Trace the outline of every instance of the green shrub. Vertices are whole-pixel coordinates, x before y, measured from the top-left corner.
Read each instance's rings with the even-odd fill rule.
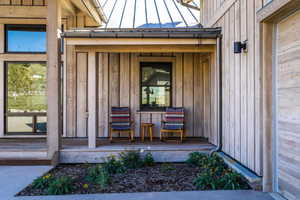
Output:
[[[51,174],[47,174],[34,180],[33,184],[32,182],[32,187],[35,189],[44,189],[48,187],[49,185],[53,180],[53,176]]]
[[[241,174],[234,172],[230,172],[226,174],[220,179],[220,184],[222,185],[222,189],[227,190],[234,190],[249,189],[249,187],[246,183],[246,182]]]
[[[145,166],[154,166],[155,164],[154,158],[153,157],[151,153],[149,151],[145,156],[143,162]]]
[[[103,164],[103,168],[110,174],[124,173],[126,170],[126,169],[123,165],[121,161],[117,160],[115,156],[112,155],[105,159],[105,162]]]
[[[175,169],[171,164],[167,163],[163,163],[161,166],[161,170],[164,172],[175,170]]]
[[[205,165],[203,164],[207,163],[208,157],[208,155],[203,153],[197,152],[192,152],[194,153],[190,153],[188,159],[186,161],[187,164],[196,166]]]
[[[73,185],[73,179],[69,177],[65,176],[63,176],[55,179],[49,183],[49,188],[48,186],[47,193],[50,195],[58,195],[65,194],[69,193],[74,189],[72,183]]]
[[[127,151],[129,152],[124,152],[120,153],[120,159],[124,167],[128,168],[129,169],[134,169],[138,168],[143,167],[144,161],[143,163],[143,159],[142,159],[139,151]]]
[[[202,190],[215,190],[220,188],[219,181],[215,176],[215,175],[213,171],[214,170],[208,169],[200,173],[194,181],[194,185],[195,185],[197,189]]]
[[[96,184],[97,184],[104,188],[105,187],[109,184],[110,180],[110,176],[108,171],[103,167],[101,165],[97,165],[88,169],[88,173],[85,179],[90,182]]]
[[[194,181],[194,185],[201,190],[215,190],[220,189],[225,190],[248,189],[249,187],[246,182],[241,175],[229,169],[225,163],[223,159],[215,154],[211,156],[201,157],[198,153],[193,153],[188,160],[191,164],[198,163],[198,165],[203,171],[197,175],[197,177]]]

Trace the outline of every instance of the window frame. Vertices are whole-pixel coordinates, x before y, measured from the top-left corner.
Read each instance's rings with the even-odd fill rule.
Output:
[[[12,26],[19,27],[20,27],[20,30],[22,30],[26,31],[26,29],[22,29],[22,27],[33,28],[41,28],[41,27],[45,28],[46,37],[45,39],[47,42],[47,29],[46,24],[5,24],[4,27],[4,52],[8,54],[46,54],[47,50],[47,43],[46,45],[45,43],[45,48],[46,50],[41,52],[37,51],[29,52],[31,51],[8,51],[8,42],[9,44],[8,37],[8,31],[9,27],[14,27]]]
[[[8,111],[8,89],[7,84],[8,78],[7,73],[8,75],[8,67],[9,63],[16,63],[23,64],[32,63],[45,64],[47,69],[48,66],[46,61],[14,61],[8,60],[10,61],[4,61],[4,80],[3,78],[4,84],[4,91],[3,89],[4,95],[4,102],[3,100],[4,108],[4,135],[29,135],[40,136],[45,135],[48,133],[46,132],[33,132],[35,131],[29,132],[8,132],[7,127],[8,129],[8,116],[9,118]],[[42,117],[46,116],[47,118],[47,111],[45,112],[27,112],[27,114],[36,114],[37,117]],[[19,115],[21,113],[14,113],[15,116]],[[32,130],[34,130],[35,129],[34,124]]]
[[[139,64],[139,75],[140,73],[139,80],[139,93],[140,91],[139,98],[139,107],[140,111],[147,111],[152,112],[150,111],[157,112],[165,111],[167,109],[165,108],[171,107],[173,102],[173,68],[174,62],[170,61],[159,61],[161,60],[154,61],[150,61],[144,60],[146,61],[140,61]],[[155,65],[155,64],[157,65],[159,63],[167,63],[170,67],[170,84],[169,86],[165,86],[153,85],[155,87],[165,87],[163,88],[169,87],[170,89],[169,100],[170,98],[170,104],[169,106],[161,107],[148,107],[142,106],[142,99],[143,101],[142,95],[143,89],[142,91],[143,86],[142,81],[142,70],[143,68],[142,63],[147,63]]]

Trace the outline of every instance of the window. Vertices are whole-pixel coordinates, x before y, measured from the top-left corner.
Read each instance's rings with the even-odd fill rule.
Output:
[[[166,62],[140,62],[141,70],[141,110],[155,110],[159,111],[171,106],[171,81],[172,63]]]
[[[6,99],[5,104],[6,110],[5,117],[6,123],[6,133],[46,133],[46,124],[47,120],[46,115],[47,107],[46,84],[46,70],[47,70],[45,62],[6,62],[6,67],[5,71],[6,75],[6,81],[5,85],[6,95],[5,93]]]
[[[46,51],[46,26],[44,25],[5,25],[6,42],[5,49],[6,52],[19,53],[45,53]]]

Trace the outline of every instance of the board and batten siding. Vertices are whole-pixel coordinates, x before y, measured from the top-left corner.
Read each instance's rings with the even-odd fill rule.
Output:
[[[223,123],[223,151],[259,175],[262,175],[262,136],[260,128],[261,126],[261,87],[260,83],[261,76],[261,72],[259,56],[260,52],[259,35],[259,24],[256,20],[256,11],[260,9],[267,2],[262,0],[201,0],[203,4],[201,18],[204,27],[221,27],[223,36],[222,41],[222,69],[223,75],[222,80],[223,100]],[[248,53],[234,54],[233,45],[235,41],[244,41],[248,40]]]
[[[218,124],[216,100],[217,94],[216,90],[217,84],[216,74],[211,74],[218,71],[213,63],[212,58],[208,54],[188,53],[96,53],[97,89],[97,137],[104,137],[108,136],[110,110],[111,106],[129,106],[131,109],[132,118],[135,122],[135,136],[140,137],[140,126],[141,122],[151,122],[155,124],[154,133],[154,137],[159,137],[160,124],[163,117],[163,113],[155,112],[144,112],[138,113],[140,101],[140,69],[139,62],[143,61],[156,62],[172,62],[172,102],[173,106],[183,106],[186,111],[186,134],[190,137],[202,137],[209,138],[210,142],[217,144],[217,134],[218,128],[214,125]],[[66,84],[67,104],[66,113],[67,127],[65,136],[70,137],[87,137],[88,106],[87,105],[89,96],[87,91],[88,75],[87,67],[89,62],[88,52],[75,52],[73,46],[68,46],[68,58],[71,59],[67,64]],[[77,58],[72,60],[72,55]]]
[[[279,23],[277,25],[277,35],[276,39],[277,51],[276,50],[277,58],[277,67],[276,71],[277,77],[277,85],[276,83],[277,93],[277,127],[276,131],[277,141],[277,170],[278,186],[279,192],[289,200],[293,200],[300,199],[300,132],[300,52],[300,13],[299,11],[284,19]]]
[[[22,6],[43,6],[47,5],[47,0],[0,0],[0,7],[1,5]]]

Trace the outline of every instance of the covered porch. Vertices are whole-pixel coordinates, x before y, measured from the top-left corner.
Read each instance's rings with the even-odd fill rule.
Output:
[[[61,150],[62,160],[66,159],[71,163],[73,159],[79,161],[90,156],[90,161],[95,161],[97,152],[104,150],[111,153],[111,149],[117,152],[132,149],[141,149],[164,152],[165,157],[157,160],[162,160],[169,157],[170,161],[183,161],[187,154],[194,151],[210,151],[218,145],[219,135],[219,75],[218,46],[220,30],[216,29],[195,29],[101,29],[68,31],[63,34],[68,54],[65,72],[64,111],[63,137],[79,138],[86,140],[85,145],[79,148],[72,146],[65,146],[63,141]],[[158,110],[150,108],[144,109],[146,99],[152,98],[145,97],[142,80],[144,80],[142,66],[146,63],[167,63],[171,66],[169,95],[161,102],[157,100],[157,104],[167,101],[171,107],[183,107],[185,111],[185,129],[186,137],[183,144],[179,144],[179,138],[171,134],[171,140],[163,143],[159,141],[161,122],[164,118],[165,113],[163,109]],[[111,110],[113,106],[129,107],[131,112],[131,119],[135,122],[134,131],[135,141],[131,145],[125,137],[125,141],[119,140],[125,135],[114,134],[113,144],[100,142],[107,141],[109,134],[109,126]],[[141,127],[142,123],[152,123],[154,127],[153,134],[154,142],[141,142]],[[185,156],[177,156],[178,152],[182,152]]]
[[[47,97],[48,101],[47,120],[47,134],[34,136],[10,136],[0,140],[0,144],[3,150],[0,159],[7,160],[12,159],[42,160],[67,163],[84,162],[101,162],[101,157],[127,150],[149,150],[156,153],[157,161],[183,161],[188,153],[195,151],[210,151],[216,148],[220,141],[219,135],[220,121],[220,53],[220,29],[216,28],[210,29],[201,28],[201,26],[189,27],[185,20],[186,27],[156,28],[94,28],[76,29],[60,34],[60,1],[51,1],[48,6],[49,11],[47,38],[48,42],[47,51]],[[166,63],[170,66],[169,73],[168,87],[165,91],[163,103],[160,99],[146,97],[146,104],[144,100],[143,78],[141,68],[142,63]],[[170,136],[171,139],[163,143],[158,140],[161,127],[161,121],[164,117],[164,109],[143,109],[143,106],[152,104],[173,107],[183,107],[185,111],[185,129],[186,137],[183,143],[179,143],[177,138]],[[111,106],[125,106],[131,108],[131,120],[135,122],[134,134],[135,142],[129,143],[127,139],[123,140],[122,135],[114,135],[112,144],[108,142]],[[146,122],[154,125],[153,136],[154,142],[141,142],[141,124]],[[63,55],[61,51],[60,40],[64,40]]]

